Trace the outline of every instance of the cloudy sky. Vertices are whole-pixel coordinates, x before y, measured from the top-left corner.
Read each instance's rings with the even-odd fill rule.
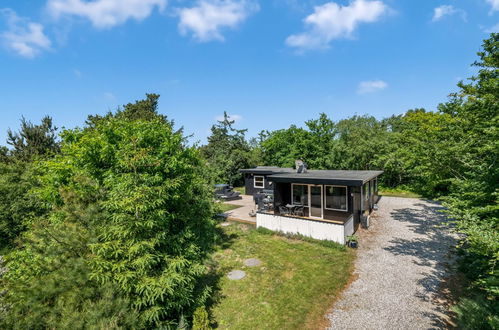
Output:
[[[316,117],[323,111],[336,120],[356,114],[370,114],[379,118],[401,113],[410,108],[423,107],[432,110],[454,90],[457,82],[473,74],[472,63],[483,39],[492,31],[499,31],[499,0],[448,0],[444,1],[382,0],[321,1],[315,0],[41,0],[33,1],[0,0],[0,144],[4,142],[7,128],[17,128],[21,115],[37,123],[44,114],[51,115],[58,126],[71,127],[81,125],[88,114],[102,113],[142,97],[147,91],[161,94],[160,111],[173,119],[197,140],[204,141],[212,124],[225,111],[232,115],[239,127],[248,128],[252,137],[263,129],[279,129]]]

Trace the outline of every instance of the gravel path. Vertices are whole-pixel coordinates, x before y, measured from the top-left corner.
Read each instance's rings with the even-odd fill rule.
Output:
[[[419,199],[384,197],[379,202],[379,210],[371,218],[371,226],[369,230],[360,230],[358,257],[355,266],[354,280],[335,304],[328,317],[331,323],[330,329],[435,329],[446,328],[447,309],[445,300],[440,293],[442,283],[448,275],[448,267],[453,261],[449,251],[456,243],[455,238],[447,227],[442,226],[449,220],[438,211],[443,208],[437,204]]]

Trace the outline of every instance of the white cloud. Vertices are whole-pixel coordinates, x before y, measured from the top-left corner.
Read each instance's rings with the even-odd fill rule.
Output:
[[[259,5],[251,0],[199,0],[195,6],[190,8],[182,8],[178,10],[180,21],[178,26],[181,34],[185,35],[191,32],[196,40],[202,42],[206,42],[214,40],[223,41],[224,38],[220,30],[223,28],[235,28],[240,24],[250,15],[259,10]]]
[[[301,50],[327,48],[332,40],[340,38],[350,37],[360,23],[370,23],[375,22],[389,11],[389,7],[379,0],[374,1],[364,0],[353,0],[348,6],[341,6],[334,2],[330,2],[320,6],[316,6],[313,13],[305,18],[304,22],[307,28],[306,32],[289,36],[286,40],[286,44],[291,47],[295,47]]]
[[[236,114],[230,114],[229,113],[228,118],[230,121],[238,122],[242,120],[244,118],[240,115]],[[224,116],[222,114],[221,116],[217,116],[215,119],[218,121],[222,121],[224,120]]]
[[[432,20],[434,22],[441,20],[442,18],[446,16],[450,16],[458,13],[465,22],[467,19],[466,15],[467,16],[465,11],[461,9],[458,9],[451,5],[444,5],[434,8],[434,14]]]
[[[49,50],[51,46],[51,41],[45,34],[43,25],[32,22],[27,19],[19,17],[12,9],[0,9],[0,14],[6,18],[7,26],[7,30],[1,33],[0,36],[2,43],[5,47],[15,52],[19,55],[28,58],[33,58],[39,55],[42,51]]]
[[[96,0],[92,1],[74,0],[49,0],[47,4],[47,9],[52,16],[57,19],[64,16],[76,16],[85,18],[91,21],[92,25],[97,28],[109,28],[123,23],[130,19],[134,19],[138,21],[142,20],[151,15],[152,11],[157,7],[159,10],[163,10],[167,4],[167,0]]]
[[[492,11],[499,11],[499,0],[487,0],[487,1],[492,7]]]
[[[381,80],[374,80],[370,81],[364,81],[360,82],[358,88],[357,93],[360,94],[372,93],[375,92],[380,91],[388,87],[387,83]]]

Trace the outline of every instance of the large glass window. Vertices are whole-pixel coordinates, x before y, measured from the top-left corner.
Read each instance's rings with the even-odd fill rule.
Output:
[[[265,187],[264,182],[264,177],[262,176],[254,176],[254,187],[257,188],[263,188]]]
[[[347,199],[347,187],[343,186],[335,186],[325,185],[325,208],[328,209],[346,211],[348,210]]]
[[[308,205],[308,187],[307,185],[297,184],[292,184],[292,204],[295,205]]]
[[[363,185],[363,193],[362,191],[363,197],[366,199],[364,200],[369,200],[369,182],[368,182]]]

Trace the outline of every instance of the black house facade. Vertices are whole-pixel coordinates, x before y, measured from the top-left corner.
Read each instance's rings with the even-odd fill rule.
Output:
[[[274,191],[273,204],[272,209],[264,211],[276,216],[293,217],[321,222],[340,224],[353,223],[353,229],[355,232],[361,221],[368,226],[369,215],[373,209],[379,198],[378,193],[378,178],[384,171],[329,170],[299,170],[288,168],[266,167],[256,167],[258,168],[241,170],[245,177],[246,195],[252,195],[265,189]],[[301,211],[294,214],[283,213],[283,209],[297,209]]]
[[[245,189],[245,195],[253,195],[256,193],[262,192],[264,190],[273,190],[272,182],[267,178],[271,175],[275,174],[292,172],[295,171],[291,168],[285,168],[266,166],[260,166],[250,169],[241,169],[240,172],[244,175]]]

